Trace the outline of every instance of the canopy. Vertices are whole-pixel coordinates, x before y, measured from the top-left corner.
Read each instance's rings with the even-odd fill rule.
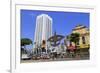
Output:
[[[53,44],[50,45],[55,46],[56,46],[60,44],[61,43],[57,43],[57,42],[62,40],[64,37],[65,36],[60,35],[56,35],[56,31],[54,35],[55,36],[50,37],[47,41],[49,41]]]

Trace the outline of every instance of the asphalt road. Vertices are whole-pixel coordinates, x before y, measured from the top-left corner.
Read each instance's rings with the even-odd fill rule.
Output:
[[[55,59],[57,58],[53,59],[46,59],[34,60],[21,60],[21,63],[28,63],[41,62],[45,62],[58,61],[68,61],[81,60],[89,60],[89,57],[80,58],[76,57],[77,58],[59,58]]]

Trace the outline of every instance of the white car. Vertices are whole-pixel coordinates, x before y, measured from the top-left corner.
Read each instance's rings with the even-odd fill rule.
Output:
[[[27,54],[22,54],[21,60],[22,59],[23,60],[27,60],[31,59],[30,56],[29,58]]]

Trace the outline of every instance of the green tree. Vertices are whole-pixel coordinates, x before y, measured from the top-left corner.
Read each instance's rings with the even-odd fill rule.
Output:
[[[70,36],[70,41],[75,43],[76,48],[77,46],[78,41],[79,43],[79,38],[80,34],[78,33],[72,33]]]
[[[22,57],[22,53],[26,53],[27,52],[26,49],[26,45],[28,45],[32,44],[32,40],[27,38],[21,38],[21,55]],[[24,48],[23,49],[23,47],[24,47]]]

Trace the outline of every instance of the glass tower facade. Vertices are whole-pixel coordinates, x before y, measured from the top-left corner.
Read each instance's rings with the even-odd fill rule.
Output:
[[[46,14],[40,14],[42,15],[38,15],[36,19],[36,25],[35,29],[34,42],[34,46],[32,47],[36,48],[40,46],[41,46],[43,40],[45,40],[46,44],[46,50],[49,45],[50,47],[50,43],[48,41],[47,43],[48,37],[49,39],[52,35],[52,18]]]

